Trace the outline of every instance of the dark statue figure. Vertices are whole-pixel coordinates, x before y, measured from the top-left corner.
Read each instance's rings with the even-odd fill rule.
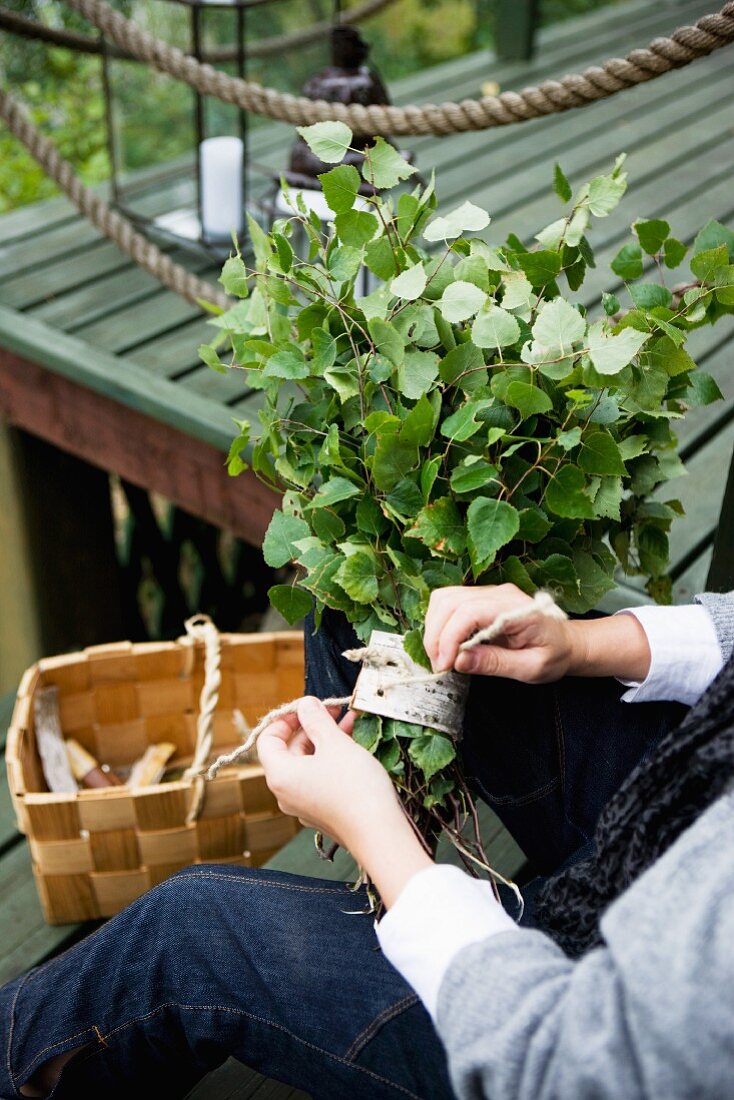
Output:
[[[311,77],[303,87],[303,94],[310,99],[347,104],[390,104],[390,98],[380,75],[366,63],[370,48],[356,27],[339,25],[332,28],[331,39],[332,64]],[[334,166],[323,162],[311,152],[304,140],[299,136],[292,146],[289,169],[285,174],[286,181],[294,186],[310,189],[319,189],[320,185],[316,177]],[[360,169],[364,158],[360,153],[349,151],[342,163],[351,164]],[[354,136],[353,143],[358,148],[364,148],[372,139],[368,136]],[[361,189],[364,194],[370,194],[372,190],[366,182]]]

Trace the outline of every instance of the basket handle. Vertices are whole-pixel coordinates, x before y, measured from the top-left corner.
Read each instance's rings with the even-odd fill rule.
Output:
[[[200,696],[195,749],[191,765],[186,770],[183,778],[192,781],[193,795],[186,819],[187,825],[197,819],[202,807],[204,794],[206,765],[211,752],[213,741],[213,715],[218,703],[221,680],[220,660],[221,654],[221,639],[216,626],[208,615],[198,614],[185,621],[186,636],[185,643],[192,645],[197,642],[203,642],[205,651],[204,662],[204,682]]]

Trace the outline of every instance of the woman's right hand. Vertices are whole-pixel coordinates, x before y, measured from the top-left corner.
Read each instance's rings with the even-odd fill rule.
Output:
[[[506,623],[503,632],[490,644],[485,643],[461,652],[460,645],[478,631],[492,624],[501,615],[533,604],[533,600],[513,584],[499,586],[449,587],[436,590],[431,594],[424,634],[424,643],[435,672],[454,668],[459,672],[502,677],[529,683],[551,682],[567,675],[592,676],[612,675],[631,681],[644,681],[650,666],[650,649],[644,629],[633,615],[619,615],[590,620],[560,620],[544,615],[539,608],[524,618]]]

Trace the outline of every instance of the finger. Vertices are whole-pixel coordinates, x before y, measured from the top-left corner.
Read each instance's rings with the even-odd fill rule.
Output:
[[[537,648],[514,650],[502,646],[481,644],[476,647],[459,653],[456,662],[456,670],[465,673],[507,678],[527,683],[537,682],[541,677],[544,661],[543,652]]]
[[[297,713],[301,725],[314,745],[338,730],[338,726],[327,709],[320,700],[314,697],[307,696],[299,700]]]
[[[453,586],[435,590],[431,595],[425,621],[424,636],[424,648],[436,671],[439,654],[439,639],[446,622],[471,590]]]
[[[339,727],[350,736],[352,735],[354,724],[358,715],[354,710],[349,710],[341,720],[339,723]]]
[[[491,625],[496,617],[496,612],[489,611],[485,600],[477,600],[460,605],[447,620],[441,632],[438,648],[436,671],[444,671],[455,667],[460,645],[474,634],[477,630]]]
[[[278,757],[288,753],[289,743],[298,727],[298,720],[296,715],[288,715],[270,724],[259,736],[257,742],[257,750],[260,761],[263,767],[267,767],[266,761],[271,761]]]

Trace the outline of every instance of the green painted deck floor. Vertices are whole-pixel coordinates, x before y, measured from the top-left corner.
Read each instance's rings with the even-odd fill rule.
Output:
[[[630,188],[619,210],[596,226],[592,238],[598,265],[583,288],[583,301],[594,309],[603,290],[617,289],[607,267],[637,217],[665,217],[678,237],[689,239],[710,216],[730,225],[734,214],[734,119],[731,112],[734,72],[731,48],[673,74],[580,111],[486,133],[406,140],[424,173],[435,167],[442,205],[450,207],[467,196],[491,212],[490,240],[501,241],[510,229],[526,239],[557,216],[557,200],[549,188],[554,161],[559,161],[574,184],[608,168],[619,151],[629,153]],[[232,432],[232,417],[246,415],[251,400],[237,372],[221,378],[199,363],[195,348],[210,332],[200,312],[161,287],[106,242],[62,200],[55,200],[0,217],[0,346],[103,394],[226,451]],[[718,6],[711,0],[682,0],[655,4],[632,0],[542,32],[534,62],[496,63],[485,52],[460,59],[401,82],[394,90],[396,102],[453,100],[478,94],[482,80],[497,79],[503,88],[516,88],[617,56]],[[685,600],[704,584],[734,439],[734,373],[731,362],[732,318],[692,335],[690,352],[717,381],[726,400],[692,413],[678,433],[690,474],[675,487],[688,512],[675,528],[671,539],[676,599]],[[0,790],[0,980],[5,980],[64,946],[81,933],[75,928],[51,928],[43,923],[24,842],[15,832],[4,778]],[[192,1098],[292,1100],[301,1095],[229,1063],[195,1089]],[[270,125],[257,130],[253,157],[277,171],[285,165],[292,133],[283,125]],[[275,862],[283,869],[324,875],[325,865],[315,861],[307,834],[301,834]],[[499,867],[516,870],[521,854],[494,819],[487,818],[489,846]],[[645,598],[624,583],[604,605],[609,608]],[[165,194],[150,191],[150,211],[165,208]],[[349,872],[343,862],[328,869],[335,877]],[[218,272],[199,263],[199,270],[213,280]]]

